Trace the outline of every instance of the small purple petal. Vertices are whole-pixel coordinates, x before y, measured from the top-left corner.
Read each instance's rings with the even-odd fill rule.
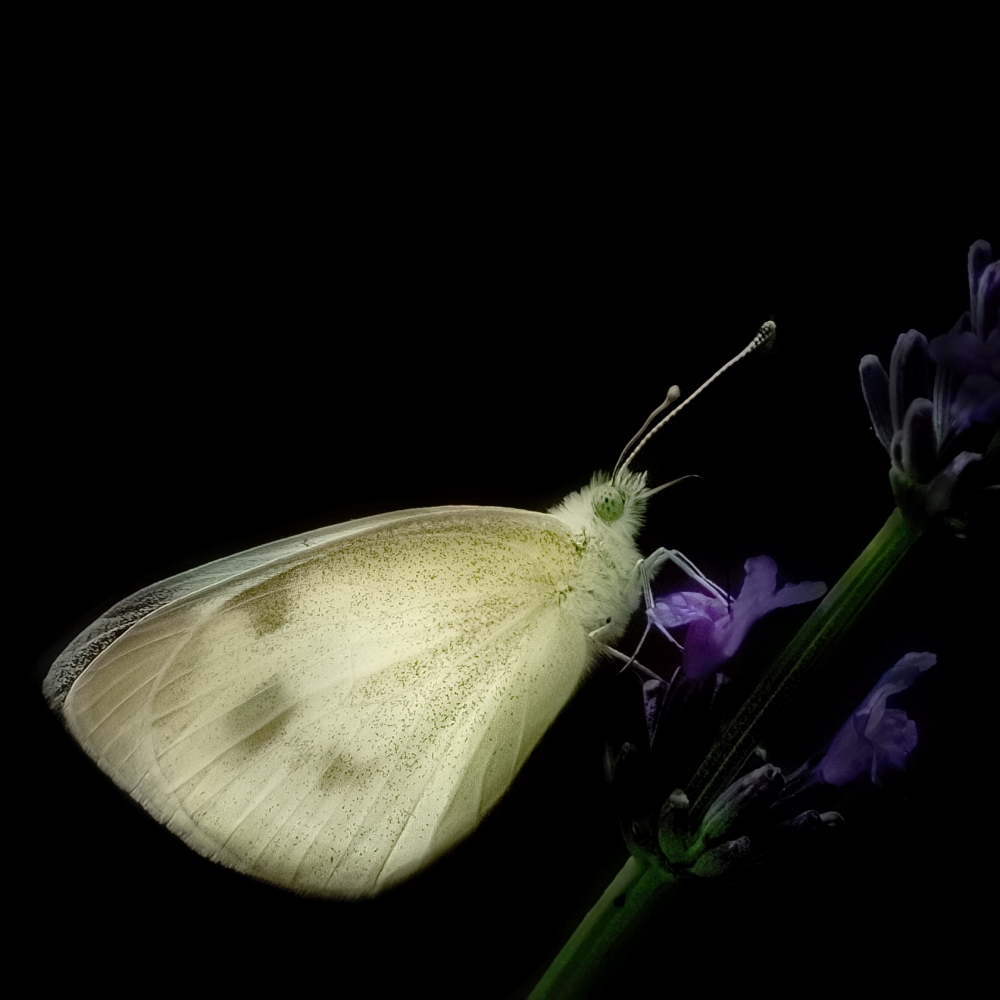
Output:
[[[746,560],[745,567],[746,576],[739,595],[732,602],[731,608],[718,598],[706,599],[703,612],[686,618],[691,623],[684,642],[684,672],[692,679],[701,677],[735,654],[752,625],[771,610],[817,599],[827,591],[824,583],[807,582],[787,585],[775,594],[777,566],[771,557],[761,556]],[[676,620],[689,612],[689,607],[679,610],[675,607],[669,610]],[[657,623],[667,620],[667,616],[658,603],[656,609]]]
[[[721,641],[722,658],[727,659],[734,655],[752,625],[767,612],[778,606],[774,601],[777,571],[777,565],[771,557],[761,556],[746,560],[744,567],[746,575],[739,595],[733,602],[730,622],[720,622],[717,634]]]
[[[962,333],[972,331],[972,323],[971,312],[967,310],[959,318],[955,323],[949,332],[949,335]]]
[[[756,620],[771,609],[776,586],[777,572],[777,563],[767,555],[747,559],[744,565],[745,578],[738,597],[733,602],[732,614],[735,622],[746,623],[744,631]]]
[[[952,460],[946,469],[931,482],[926,496],[926,509],[929,517],[944,512],[950,506],[960,481],[968,474],[964,471],[969,467],[970,471],[983,459],[981,454],[968,451],[963,451]]]
[[[910,405],[905,416],[903,436],[903,467],[908,474],[918,482],[926,482],[933,476],[937,462],[937,451],[933,425],[933,404],[929,399],[917,398]]]
[[[992,423],[1000,419],[1000,380],[989,374],[967,376],[960,388],[952,408],[952,415],[956,428],[960,429],[973,422]]]
[[[839,731],[832,742],[830,748],[819,767],[823,780],[834,786],[842,786],[870,769],[874,753],[872,744],[854,730],[853,717]]]
[[[833,785],[843,785],[870,769],[874,781],[885,764],[901,766],[906,756],[916,745],[916,726],[900,710],[886,709],[885,701],[888,697],[911,686],[921,672],[936,664],[936,655],[925,652],[910,652],[903,657],[883,675],[855,713],[844,723],[818,767],[824,780]]]
[[[891,357],[889,380],[890,406],[894,429],[898,430],[902,428],[905,415],[912,400],[918,397],[929,398],[930,394],[927,365],[927,342],[925,336],[914,329],[899,336]]]
[[[917,746],[917,730],[916,723],[908,718],[904,711],[896,709],[887,709],[877,724],[870,725],[865,735],[875,749],[872,766],[872,779],[876,779],[886,765],[903,768],[907,756]]]
[[[935,665],[937,661],[936,654],[928,652],[911,652],[906,654],[891,668],[887,670],[862,704],[860,711],[869,710],[878,701],[908,688],[916,681],[920,674]]]
[[[863,393],[872,423],[879,440],[887,450],[892,440],[893,429],[889,398],[889,383],[888,376],[877,356],[870,354],[862,358],[860,365],[860,373]]]
[[[864,719],[863,733],[869,737],[874,727],[878,725],[886,711],[886,698],[910,687],[922,671],[928,669],[936,663],[936,655],[927,653],[909,653],[890,670],[886,672],[855,714],[856,725]]]
[[[717,598],[694,592],[680,592],[666,595],[662,600],[656,602],[648,614],[652,622],[662,628],[674,628],[691,622],[699,618],[706,618],[714,622],[726,612],[725,605]]]
[[[980,335],[991,329],[993,324],[983,324],[988,306],[988,290],[989,276],[987,272],[993,259],[991,244],[980,239],[970,246],[968,256],[968,278],[973,327]]]
[[[990,359],[988,355],[986,342],[971,330],[952,332],[933,339],[928,348],[930,356],[935,363],[963,375],[970,375],[990,372]]]
[[[707,619],[699,619],[691,623],[684,641],[683,668],[686,675],[692,679],[699,679],[710,672],[727,658],[722,648],[724,636],[720,636],[715,625]]]
[[[825,595],[828,588],[824,582],[814,581],[804,581],[796,584],[787,584],[778,591],[774,596],[771,607],[787,607],[815,600]]]
[[[977,295],[977,306],[979,322],[979,330],[983,336],[987,336],[1000,325],[1000,262],[993,262],[985,271],[980,280]]]

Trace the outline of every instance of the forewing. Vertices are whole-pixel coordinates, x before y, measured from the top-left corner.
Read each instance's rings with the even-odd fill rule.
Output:
[[[457,508],[422,512],[325,541],[193,593],[144,618],[104,650],[75,682],[64,704],[70,730],[113,779],[200,853],[259,877],[303,892],[345,896],[370,894],[409,875],[469,833],[499,797],[575,687],[588,659],[586,634],[560,603],[578,568],[578,554],[562,524],[545,515],[491,508]]]
[[[198,591],[279,561],[294,558],[306,550],[402,521],[431,514],[478,510],[482,508],[453,507],[421,508],[392,512],[346,522],[282,539],[222,558],[158,582],[135,593],[112,607],[75,638],[52,664],[43,682],[43,694],[52,710],[60,711],[70,688],[77,678],[99,654],[135,624],[154,612]]]

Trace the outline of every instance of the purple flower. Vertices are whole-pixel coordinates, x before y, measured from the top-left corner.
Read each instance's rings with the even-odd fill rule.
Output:
[[[1000,418],[1000,329],[997,312],[1000,305],[1000,263],[993,263],[990,244],[978,240],[969,250],[968,265],[971,307],[950,332],[929,342],[916,329],[900,335],[892,353],[888,376],[876,355],[865,355],[860,364],[862,388],[876,434],[891,456],[890,480],[897,503],[910,519],[919,522],[948,511],[955,528],[964,531],[965,521],[958,513],[956,500],[979,471],[982,453],[956,447],[960,435],[974,424],[990,424]],[[928,354],[939,364],[931,389]]]
[[[740,594],[729,605],[722,597],[694,592],[684,592],[669,594],[647,611],[648,620],[666,635],[668,629],[689,625],[684,646],[683,670],[692,679],[701,678],[734,654],[752,625],[771,610],[815,600],[825,594],[827,587],[823,582],[805,582],[787,585],[776,591],[777,565],[769,556],[747,559],[745,566],[746,577]]]
[[[978,241],[970,248],[968,262],[970,310],[964,314],[949,333],[934,339],[929,346],[929,355],[939,367],[939,379],[945,412],[955,433],[974,422],[991,423],[1000,418],[1000,263],[992,261],[991,245],[983,241]],[[935,394],[940,390],[936,382]]]
[[[910,687],[921,673],[936,664],[936,655],[926,652],[910,652],[884,674],[860,706],[845,723],[834,738],[828,751],[816,769],[828,785],[843,786],[865,771],[870,771],[872,780],[876,782],[886,766],[902,767],[908,754],[915,748],[917,741],[916,724],[901,710],[885,708],[888,697]]]

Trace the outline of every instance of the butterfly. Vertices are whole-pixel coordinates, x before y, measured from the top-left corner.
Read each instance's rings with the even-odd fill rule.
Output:
[[[500,507],[452,506],[398,510],[299,534],[206,564],[141,590],[113,607],[79,635],[53,663],[43,686],[47,698],[86,753],[152,816],[203,856],[273,884],[311,895],[349,898],[373,895],[410,877],[467,836],[502,796],[540,739],[599,656],[613,650],[657,571],[672,554],[661,548],[644,560],[635,544],[648,500],[656,491],[629,464],[651,436],[698,394],[659,419],[680,397],[675,386],[624,450],[612,474],[598,474],[546,514]],[[775,326],[769,322],[731,364],[771,340]]]

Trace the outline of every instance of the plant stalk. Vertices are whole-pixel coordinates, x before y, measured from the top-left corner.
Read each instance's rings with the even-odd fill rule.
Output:
[[[797,685],[813,672],[841,635],[857,621],[884,583],[892,576],[923,531],[905,520],[897,507],[885,524],[820,603],[763,677],[724,733],[718,738],[686,789],[692,801],[692,818],[697,823],[717,796],[732,782],[743,763],[759,741],[762,733]],[[681,879],[652,862],[632,856],[592,908],[532,992],[528,1000],[550,1000],[585,997],[599,989],[613,972],[616,958],[639,929],[676,893]]]
[[[798,685],[819,666],[824,657],[860,617],[870,602],[898,567],[922,531],[906,520],[897,506],[877,534],[827,594],[761,679],[728,727],[711,748],[686,789],[692,804],[692,820],[697,823],[717,796],[733,781],[742,765],[761,739],[764,730]]]
[[[656,864],[631,856],[621,870],[580,924],[529,996],[528,1000],[574,1000],[592,995],[604,985],[614,970],[617,954],[677,891],[678,879]]]

